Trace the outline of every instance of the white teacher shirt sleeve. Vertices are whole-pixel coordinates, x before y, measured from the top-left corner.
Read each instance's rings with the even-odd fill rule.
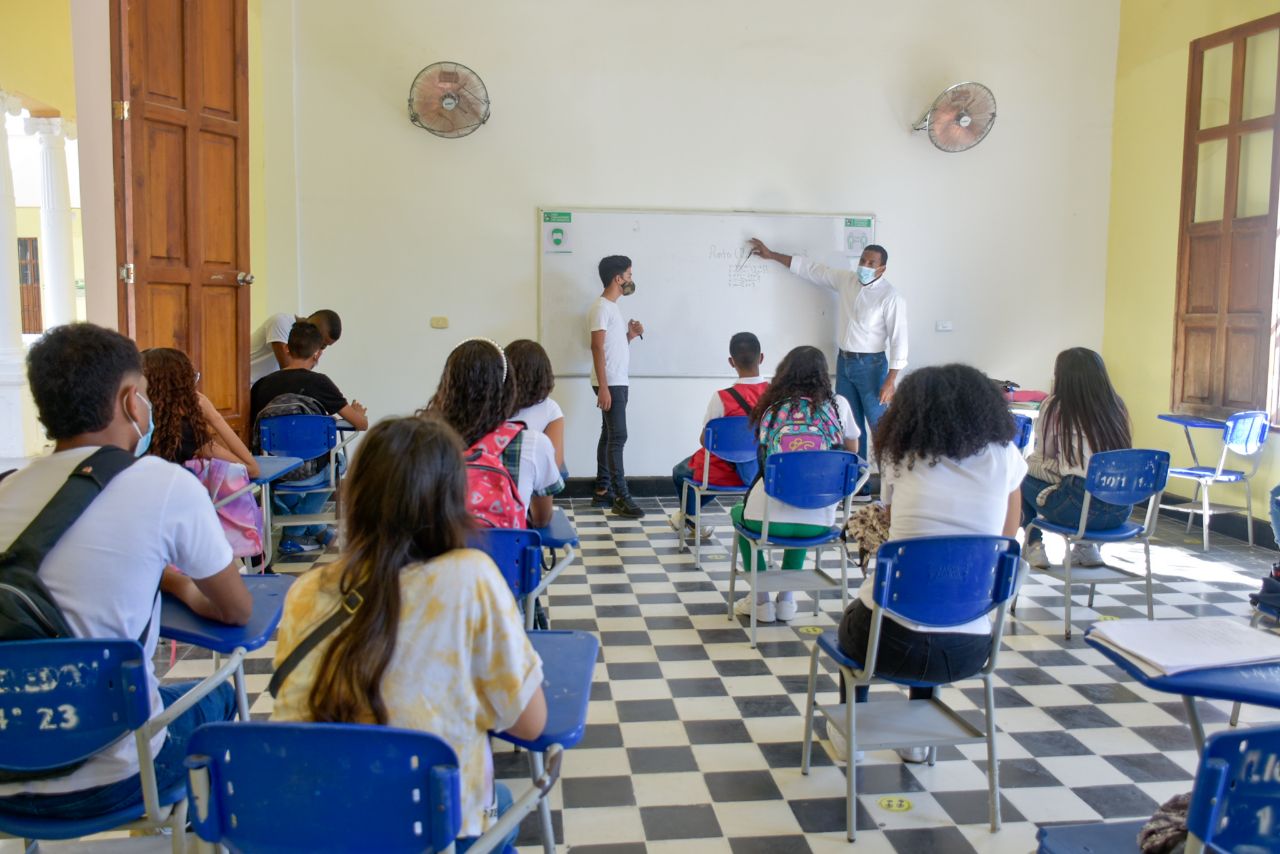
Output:
[[[893,370],[902,370],[907,366],[908,350],[907,311],[905,300],[896,292],[884,305],[884,317],[886,333],[886,348],[889,368]]]
[[[850,271],[836,269],[813,261],[801,255],[794,255],[789,269],[794,274],[815,284],[827,287],[838,292],[852,284],[854,274]]]
[[[289,313],[278,313],[270,318],[266,331],[265,340],[268,349],[272,343],[287,343],[293,325],[297,322],[295,316]]]

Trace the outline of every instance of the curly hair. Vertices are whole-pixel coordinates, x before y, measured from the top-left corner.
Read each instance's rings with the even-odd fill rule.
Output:
[[[752,425],[758,425],[769,410],[786,401],[808,398],[816,408],[834,402],[827,361],[821,350],[812,346],[800,346],[789,352],[779,364],[775,376],[753,409],[750,416]]]
[[[505,351],[511,370],[515,373],[517,380],[517,393],[514,410],[518,411],[541,402],[549,396],[555,385],[554,373],[548,356],[543,347],[535,341],[527,339],[518,339],[508,344]]]
[[[924,367],[907,375],[898,388],[889,407],[880,420],[874,436],[874,444],[880,464],[906,465],[909,470],[921,459],[932,466],[942,457],[959,460],[975,455],[991,444],[1012,442],[1015,434],[1015,424],[1006,402],[994,383],[977,369],[963,364]]]
[[[212,441],[213,435],[201,410],[196,389],[196,372],[186,353],[172,348],[162,347],[145,350],[142,354],[142,368],[148,383],[148,396],[152,404],[152,415],[155,425],[150,454],[175,463],[182,463],[183,430],[187,429],[196,449],[203,448]]]
[[[433,413],[439,415],[458,432],[468,448],[514,415],[517,383],[513,371],[509,370],[504,352],[496,343],[483,339],[471,339],[457,346],[447,358],[436,392],[419,414]]]

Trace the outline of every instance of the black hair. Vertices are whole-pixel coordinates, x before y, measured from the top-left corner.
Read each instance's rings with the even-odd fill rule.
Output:
[[[505,350],[510,370],[514,372],[517,386],[515,409],[517,411],[541,402],[546,399],[554,388],[555,380],[551,363],[545,350],[538,342],[527,339],[518,339],[508,344]]]
[[[883,246],[876,244],[869,244],[864,248],[864,252],[868,250],[877,252],[881,258],[879,266],[886,266],[889,258],[887,251]]]
[[[126,379],[142,376],[142,361],[134,341],[116,332],[90,323],[73,323],[49,329],[30,349],[27,356],[27,376],[41,422],[49,439],[62,440],[105,429],[111,423],[115,409],[115,398]]]
[[[826,357],[820,349],[806,345],[792,349],[779,363],[776,374],[750,414],[752,425],[758,425],[769,410],[778,404],[803,398],[809,399],[816,408],[834,401]]]
[[[632,267],[632,260],[626,256],[618,255],[611,255],[601,259],[598,268],[603,287],[607,288],[616,276],[625,274],[626,270]]]
[[[314,324],[307,321],[297,321],[290,330],[287,346],[290,355],[298,359],[308,359],[324,348],[324,338],[320,329]]]
[[[468,448],[498,427],[515,412],[516,384],[514,372],[508,369],[504,380],[505,355],[493,342],[473,338],[457,346],[447,359],[435,394],[419,414],[434,414],[442,418],[458,432]]]
[[[733,335],[730,341],[729,349],[730,355],[736,365],[743,369],[753,369],[759,364],[761,353],[761,346],[759,340],[755,334],[748,332],[740,332]]]
[[[1052,397],[1045,404],[1040,416],[1056,429],[1063,461],[1070,467],[1083,464],[1085,441],[1091,453],[1130,448],[1132,441],[1130,419],[1125,405],[1112,384],[1101,355],[1088,348],[1076,347],[1062,351],[1055,361]]]
[[[992,443],[1007,444],[1015,437],[1015,424],[1006,401],[994,383],[976,368],[961,363],[921,368],[907,375],[897,389],[874,434],[874,445],[880,465],[905,463],[907,470],[922,460],[934,466],[941,457],[962,460],[978,453]]]
[[[331,343],[335,343],[340,339],[342,331],[342,324],[341,319],[335,311],[328,309],[322,309],[314,312],[309,316],[308,321],[316,325]]]

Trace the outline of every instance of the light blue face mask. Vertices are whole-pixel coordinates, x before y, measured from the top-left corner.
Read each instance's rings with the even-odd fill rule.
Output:
[[[876,277],[876,272],[875,268],[860,265],[855,269],[859,280],[864,285],[869,285]]]
[[[146,404],[148,411],[149,428],[144,434],[136,422],[131,421],[140,438],[140,440],[134,451],[135,457],[140,457],[146,454],[151,444],[155,426],[152,405],[148,399],[142,396],[140,392],[135,392],[139,398]]]

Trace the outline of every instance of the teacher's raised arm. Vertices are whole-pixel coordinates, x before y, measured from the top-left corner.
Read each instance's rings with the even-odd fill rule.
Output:
[[[863,251],[854,270],[829,267],[800,255],[789,255],[773,251],[759,239],[750,238],[751,254],[784,265],[794,274],[812,283],[831,288],[839,294],[840,310],[839,355],[837,361],[836,393],[847,398],[862,434],[870,436],[893,395],[898,374],[907,364],[907,314],[905,300],[884,277],[889,253],[881,246],[871,243]]]

